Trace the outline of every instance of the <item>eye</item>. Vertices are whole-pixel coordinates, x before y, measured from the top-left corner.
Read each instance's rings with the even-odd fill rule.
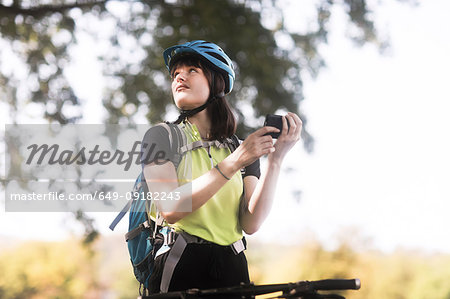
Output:
[[[189,71],[190,73],[194,72],[198,72],[199,71],[195,68],[190,68]]]

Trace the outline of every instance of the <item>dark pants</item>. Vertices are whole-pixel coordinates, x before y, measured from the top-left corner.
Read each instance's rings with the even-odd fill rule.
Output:
[[[193,288],[203,289],[218,288],[237,286],[242,282],[249,283],[249,277],[247,261],[243,251],[236,256],[229,246],[222,246],[210,243],[204,244],[191,243],[188,244],[176,266],[169,286],[169,291],[180,291]],[[166,256],[162,256],[157,258],[156,265],[157,269],[152,278],[150,284],[152,287],[151,293],[159,292],[160,277]],[[228,299],[233,297],[226,296]]]

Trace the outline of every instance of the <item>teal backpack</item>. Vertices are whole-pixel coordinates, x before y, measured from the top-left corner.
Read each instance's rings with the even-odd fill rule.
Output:
[[[140,285],[139,291],[140,295],[144,295],[148,294],[149,288],[149,280],[154,268],[155,258],[160,255],[169,251],[174,238],[174,233],[157,210],[153,198],[150,200],[144,200],[149,191],[142,169],[135,182],[132,192],[132,199],[124,207],[110,225],[109,227],[112,231],[129,210],[129,224],[128,231],[125,236],[132,265],[135,277],[139,281]],[[226,138],[224,142],[214,141],[203,141],[201,140],[188,144],[186,136],[181,124],[162,123],[158,125],[163,127],[168,132],[170,147],[174,156],[174,164],[177,169],[182,158],[186,152],[200,148],[206,148],[214,145],[221,148],[228,147],[232,153],[239,145],[239,140],[235,134],[230,138]]]

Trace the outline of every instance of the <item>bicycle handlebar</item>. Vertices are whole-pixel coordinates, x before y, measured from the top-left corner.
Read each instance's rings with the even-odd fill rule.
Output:
[[[361,284],[359,279],[327,279],[323,280],[306,282],[312,285],[313,290],[356,290],[360,289]]]
[[[189,289],[185,291],[181,291],[157,294],[141,297],[141,299],[174,298],[186,298],[209,297],[231,295],[253,296],[277,292],[282,291],[284,295],[288,295],[290,297],[300,297],[305,294],[313,294],[317,291],[342,290],[356,290],[360,289],[361,284],[359,279],[324,279],[326,280],[310,281],[301,281],[293,283],[262,285],[245,284],[238,286],[226,288],[210,289],[203,290],[197,289]]]

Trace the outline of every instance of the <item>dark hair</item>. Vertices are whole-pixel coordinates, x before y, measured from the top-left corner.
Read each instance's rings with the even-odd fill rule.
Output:
[[[201,68],[209,84],[210,90],[210,98],[215,95],[215,99],[207,106],[206,110],[211,122],[210,139],[222,141],[225,138],[230,137],[236,132],[236,119],[224,95],[225,84],[225,80],[221,72],[215,70],[206,62],[199,57],[194,55],[183,55],[172,63],[170,74],[173,79],[173,73],[176,68],[180,66],[192,66]]]

